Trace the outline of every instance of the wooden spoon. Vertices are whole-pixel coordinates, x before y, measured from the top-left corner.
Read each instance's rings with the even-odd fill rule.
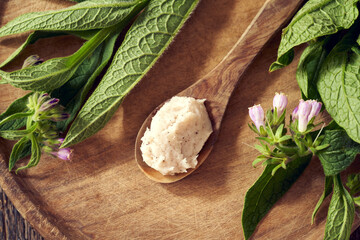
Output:
[[[145,131],[150,125],[152,118],[158,110],[163,104],[154,109],[146,119],[140,129],[137,136],[135,146],[135,157],[139,167],[147,177],[157,182],[164,183],[170,183],[175,182],[187,176],[193,172],[203,163],[210,153],[218,136],[222,120],[230,97],[240,78],[248,67],[277,30],[283,26],[305,0],[267,0],[248,27],[234,46],[221,62],[210,72],[204,77],[196,82],[188,88],[177,94],[177,96],[186,96],[193,97],[197,99],[206,99],[205,105],[212,123],[213,132],[203,147],[198,157],[198,163],[195,169],[188,169],[187,173],[182,173],[174,175],[163,175],[154,169],[148,166],[143,160],[140,148],[142,143],[141,139]]]

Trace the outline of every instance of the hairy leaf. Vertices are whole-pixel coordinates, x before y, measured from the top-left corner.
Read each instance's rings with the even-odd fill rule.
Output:
[[[302,173],[308,165],[312,156],[310,155],[296,159],[287,164],[286,170],[281,168],[277,171],[273,177],[271,174],[276,165],[267,165],[263,173],[255,183],[248,191],[246,194],[242,217],[242,223],[245,239],[249,239],[255,230],[257,225],[271,208],[289,189]]]
[[[333,177],[334,185],[334,191],[329,207],[327,219],[325,229],[325,233],[324,240],[330,240],[349,239],[350,237],[353,220],[354,220],[355,210],[353,198],[351,196],[343,186],[339,175]]]
[[[159,0],[157,1],[151,1],[143,13],[136,20],[127,34],[122,45],[117,52],[111,65],[99,85],[80,111],[69,131],[62,146],[68,146],[80,142],[94,134],[104,126],[115,112],[118,107],[124,98],[129,92],[149,70],[168,46],[197,4],[199,0]]]
[[[344,37],[342,41],[338,43],[330,53],[324,62],[319,73],[319,78],[317,83],[317,87],[326,109],[339,126],[345,129],[348,135],[355,141],[360,143],[360,74],[359,70],[360,66],[360,56],[351,50],[354,46],[356,40],[351,34]]]
[[[323,192],[315,207],[314,211],[313,211],[311,223],[313,224],[315,219],[315,217],[322,204],[326,197],[330,195],[333,189],[333,182],[332,177],[325,177],[324,191]]]
[[[51,97],[55,97],[60,99],[60,104],[65,107],[64,111],[70,114],[70,116],[67,120],[63,121],[57,123],[57,128],[61,131],[65,131],[68,125],[74,118],[76,114],[80,108],[93,84],[97,76],[98,76],[109,61],[113,52],[114,46],[117,38],[119,34],[114,34],[98,47],[91,56],[88,57],[79,67],[71,79],[65,84],[62,87],[55,90],[51,93]]]
[[[87,40],[91,39],[98,31],[99,30],[90,30],[86,31],[77,31],[57,32],[37,31],[34,32],[30,34],[25,42],[7,58],[4,62],[0,64],[0,68],[4,67],[6,65],[14,59],[29,45],[36,43],[39,39],[55,37],[70,34],[84,39]]]
[[[37,124],[34,124],[34,125],[28,128],[29,129],[19,130],[8,130],[0,131],[0,137],[10,140],[16,140],[20,139],[25,136],[35,131],[37,126]]]
[[[28,137],[24,137],[18,141],[13,147],[12,151],[10,155],[9,162],[9,170],[12,170],[16,162],[21,158],[21,154],[26,147],[27,144],[30,143],[30,139]]]
[[[337,175],[344,170],[354,161],[357,154],[360,153],[360,144],[355,142],[348,137],[347,133],[343,130],[325,130],[325,136],[323,142],[320,144],[331,144],[328,148],[318,152],[317,154],[322,164],[324,170],[324,174],[327,176]]]
[[[34,135],[35,134],[31,134],[30,138],[31,144],[31,156],[29,161],[27,165],[16,169],[16,173],[21,170],[29,168],[36,166],[39,162],[41,157],[41,147],[37,139]]]
[[[293,58],[289,56],[292,52],[294,47],[301,44],[322,36],[333,34],[342,29],[348,29],[354,22],[358,16],[358,10],[356,4],[359,0],[309,0],[297,13],[287,27],[283,30],[281,42],[278,51],[278,60],[272,64],[270,68],[270,72],[276,70],[290,64]]]
[[[32,30],[63,31],[87,30],[105,28],[113,26],[125,19],[134,9],[148,1],[149,0],[88,0],[65,9],[42,12],[27,13],[11,21],[1,28],[0,29],[0,37],[8,35],[26,32]]]
[[[14,114],[19,113],[26,112],[28,109],[26,105],[28,102],[28,97],[33,93],[30,93],[14,101],[8,108],[5,112],[0,115],[0,121]],[[0,131],[5,130],[13,130],[18,129],[24,126],[25,126],[26,122],[25,118],[20,118],[22,119],[16,119],[0,125]]]

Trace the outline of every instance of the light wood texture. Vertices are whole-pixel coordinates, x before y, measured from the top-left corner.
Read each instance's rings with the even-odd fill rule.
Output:
[[[242,239],[241,216],[245,192],[262,173],[262,167],[252,168],[251,163],[258,153],[246,144],[255,144],[254,134],[248,129],[247,124],[250,120],[247,114],[249,105],[260,103],[266,108],[271,106],[274,92],[282,91],[288,94],[290,110],[297,104],[300,94],[295,78],[295,69],[300,54],[296,54],[295,62],[285,69],[269,74],[268,67],[275,58],[280,36],[268,43],[263,51],[246,72],[230,99],[217,142],[206,162],[190,176],[174,184],[160,184],[147,179],[138,168],[134,159],[134,144],[137,132],[147,115],[158,105],[192,84],[213,69],[234,45],[263,4],[264,0],[249,1],[241,0],[203,0],[190,19],[160,60],[125,100],[115,115],[103,130],[88,140],[75,146],[75,155],[73,161],[67,162],[44,156],[37,167],[16,175],[7,171],[7,163],[12,143],[0,140],[0,184],[21,214],[47,239]],[[310,225],[311,213],[322,191],[324,179],[319,161],[314,159],[306,171],[263,220],[254,235],[254,239],[322,239],[327,208],[322,208],[314,225]],[[33,0],[1,0],[0,5],[0,25],[4,24],[15,17],[26,12],[59,8],[70,5],[63,1]],[[68,37],[49,41],[40,41],[19,58],[12,67],[19,66],[26,56],[36,53],[45,58],[69,54],[81,46],[81,41]],[[25,92],[6,85],[1,87],[0,112],[15,99]],[[21,37],[0,39],[0,61],[4,60],[25,38]],[[352,171],[358,171],[360,166],[351,166]],[[354,226],[359,224],[357,218]]]
[[[203,147],[197,158],[198,162],[195,168],[189,169],[184,173],[173,175],[164,175],[147,165],[143,160],[140,148],[142,143],[141,139],[145,132],[150,126],[152,119],[162,104],[151,112],[142,125],[137,136],[135,146],[135,157],[139,167],[149,179],[162,183],[172,183],[178,181],[191,174],[199,168],[207,158],[211,152],[219,134],[222,120],[230,98],[238,82],[246,70],[277,30],[280,30],[287,21],[292,17],[303,1],[271,0],[267,0],[260,9],[247,28],[230,51],[225,57],[212,71],[184,90],[177,94],[177,96],[183,96],[192,97],[198,99],[206,99],[205,105],[207,109],[213,128],[213,132]]]

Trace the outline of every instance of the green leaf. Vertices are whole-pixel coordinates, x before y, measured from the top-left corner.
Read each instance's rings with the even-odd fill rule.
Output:
[[[18,141],[13,147],[12,151],[10,155],[9,162],[9,170],[10,172],[13,168],[16,162],[20,159],[22,154],[21,154],[26,147],[27,143],[31,141],[30,140],[28,137],[24,137]]]
[[[333,189],[332,185],[333,185],[332,177],[325,177],[325,181],[324,190],[320,198],[317,203],[313,212],[312,217],[311,224],[313,224],[317,213],[326,197],[330,195]]]
[[[5,112],[0,115],[0,121],[3,121],[4,119],[9,117],[15,114],[20,113],[26,112],[28,110],[26,105],[28,102],[28,97],[33,93],[30,93],[16,100],[9,106]],[[0,125],[0,131],[5,130],[13,130],[18,129],[26,125],[26,119],[24,118],[18,118],[20,119],[15,119],[13,120]]]
[[[324,62],[319,73],[319,78],[317,84],[317,88],[327,111],[337,123],[340,126],[345,129],[348,135],[355,141],[360,143],[360,74],[359,70],[360,66],[360,56],[352,51],[351,49],[356,43],[351,31],[350,33],[339,42],[330,53]],[[353,31],[357,31],[356,25]]]
[[[21,130],[6,130],[0,131],[0,137],[5,138],[3,139],[13,140],[17,140],[24,137],[25,136],[35,131],[38,125],[39,124],[34,124],[34,125],[27,129]]]
[[[1,28],[0,29],[0,37],[34,30],[57,31],[89,30],[94,29],[107,28],[115,25],[127,17],[138,5],[142,5],[149,0],[89,0],[64,9],[44,12],[34,12],[25,14],[11,21]]]
[[[65,131],[67,127],[72,121],[83,103],[97,76],[99,75],[111,58],[116,40],[119,34],[114,34],[97,48],[92,55],[87,58],[79,67],[75,73],[69,81],[60,88],[54,90],[51,94],[52,97],[60,98],[60,104],[65,107],[64,111],[70,114],[70,116],[67,120],[63,121],[57,123],[57,129],[60,131]]]
[[[52,59],[38,65],[29,67],[9,73],[0,70],[0,75],[2,79],[16,87],[26,90],[41,91],[50,91],[60,87],[66,83],[73,75],[81,63],[104,41],[115,32],[117,32],[125,27],[130,20],[142,9],[147,2],[143,1],[139,1],[140,4],[134,8],[135,9],[118,22],[120,23],[114,27],[102,29],[98,32],[89,40],[75,53],[72,56]]]
[[[359,0],[309,0],[297,13],[287,27],[283,30],[281,42],[278,51],[278,60],[271,65],[270,72],[286,66],[291,63],[292,59],[291,55],[294,47],[322,36],[333,34],[342,29],[348,29],[353,24],[359,13],[356,4]]]
[[[41,157],[41,147],[37,139],[34,134],[31,134],[30,138],[31,142],[31,156],[29,161],[27,165],[16,169],[15,173],[18,173],[18,171],[36,166],[39,162]]]
[[[357,154],[360,153],[360,144],[353,141],[348,137],[345,131],[341,130],[326,130],[325,133],[325,137],[322,144],[330,144],[330,147],[318,152],[317,154],[322,164],[324,170],[324,174],[327,176],[337,175],[344,170],[354,161]]]
[[[156,1],[151,1],[145,10],[141,13],[132,26],[125,37],[124,41],[117,52],[112,63],[104,77],[98,86],[80,111],[72,125],[63,143],[63,147],[72,145],[82,141],[99,131],[109,120],[115,112],[125,97],[130,91],[150,69],[165,50],[188,18],[190,14],[199,1],[197,0],[160,0]]]
[[[98,31],[99,30],[89,30],[87,31],[69,31],[65,33],[66,32],[54,32],[40,31],[36,31],[30,34],[25,42],[7,58],[4,62],[0,64],[0,68],[4,67],[6,65],[14,59],[29,45],[36,43],[39,39],[55,37],[69,34],[88,40],[95,35]]]
[[[289,189],[302,173],[308,165],[312,156],[310,155],[296,159],[287,164],[287,170],[281,168],[277,170],[273,177],[271,174],[276,165],[267,165],[263,173],[255,183],[248,191],[246,194],[242,217],[242,223],[245,239],[249,239],[255,230],[257,225],[271,208]]]
[[[325,227],[325,233],[324,240],[345,240],[350,238],[351,231],[352,225],[354,218],[355,212],[355,208],[353,199],[351,196],[343,186],[339,175],[333,177],[334,185],[334,191],[329,207],[327,219]]]
[[[328,53],[324,45],[325,45],[326,39],[312,43],[306,48],[302,54],[297,68],[296,77],[298,84],[302,92],[307,99],[320,99],[320,96],[316,88],[316,84],[317,78],[320,68]]]

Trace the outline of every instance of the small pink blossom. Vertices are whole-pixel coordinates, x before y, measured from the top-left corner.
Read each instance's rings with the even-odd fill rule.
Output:
[[[266,127],[265,126],[265,116],[263,108],[259,105],[254,105],[254,106],[249,108],[249,113],[250,117],[254,123],[259,132],[260,130],[260,126]]]
[[[277,116],[280,117],[284,111],[288,103],[288,100],[285,94],[283,93],[276,93],[273,99],[273,107],[274,111],[276,108],[277,112]]]

